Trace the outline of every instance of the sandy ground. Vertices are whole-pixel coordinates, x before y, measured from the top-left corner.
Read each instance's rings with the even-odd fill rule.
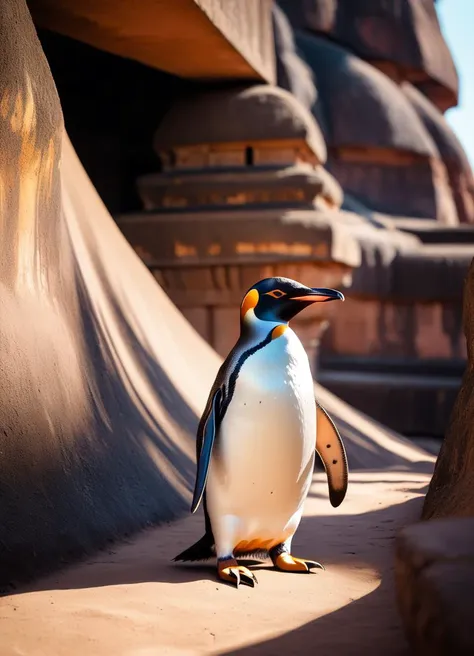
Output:
[[[392,577],[394,536],[398,527],[418,519],[429,476],[413,467],[407,471],[360,471],[352,474],[347,499],[338,510],[333,510],[327,499],[327,487],[324,475],[317,473],[307,501],[305,516],[294,541],[294,554],[322,561],[328,569],[307,575],[275,572],[268,563],[254,566],[260,583],[255,589],[230,587],[216,580],[214,566],[174,564],[171,558],[202,534],[202,514],[146,532],[133,541],[39,582],[35,586],[0,599],[0,656],[110,656],[147,656],[167,654],[300,654],[339,655],[374,654],[395,655],[408,653],[396,610]]]

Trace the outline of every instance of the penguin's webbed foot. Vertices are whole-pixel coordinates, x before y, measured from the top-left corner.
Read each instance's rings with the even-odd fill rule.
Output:
[[[315,561],[298,558],[293,556],[287,552],[283,545],[279,545],[270,551],[270,556],[275,567],[281,571],[299,573],[308,573],[313,569],[325,569],[323,565]]]
[[[250,570],[243,566],[240,566],[234,558],[227,558],[218,561],[218,575],[220,579],[237,587],[241,584],[246,585],[253,588],[258,582],[254,574]]]

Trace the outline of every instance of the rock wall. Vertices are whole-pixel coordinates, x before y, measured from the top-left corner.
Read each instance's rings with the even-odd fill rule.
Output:
[[[272,0],[241,0],[237,3],[218,0],[174,0],[170,3],[143,0],[138,4],[132,4],[127,0],[96,0],[92,3],[73,0],[29,0],[28,4],[37,25],[71,37],[100,49],[182,77],[202,79],[246,79],[274,81],[274,64],[271,22]]]
[[[444,143],[457,141],[438,108],[426,97],[432,116],[440,117],[436,121],[439,134],[435,135],[414,94],[403,93],[410,80],[426,93],[433,83],[444,93],[452,96],[452,105],[457,101],[457,77],[451,57],[442,37],[431,0],[427,0],[421,13],[414,9],[409,0],[399,1],[397,11],[357,2],[352,3],[341,0],[334,5],[330,21],[317,12],[325,2],[308,2],[280,3],[295,27],[295,41],[300,53],[313,72],[318,93],[312,110],[324,130],[329,152],[328,167],[345,191],[373,210],[399,216],[433,218],[444,224],[453,225],[470,219],[469,196],[472,192],[472,178],[459,182],[459,164],[445,157]],[[397,44],[396,52],[386,45],[392,42]]]
[[[295,27],[327,36],[382,70],[391,77],[415,82],[435,103],[442,111],[457,104],[458,90],[458,77],[451,55],[442,35],[433,0],[393,0],[389,2],[368,2],[364,0],[279,0],[279,4],[287,13]]]
[[[465,285],[464,294],[463,320],[467,346],[468,361],[461,388],[455,402],[449,426],[438,457],[433,477],[424,503],[423,514],[424,519],[452,517],[474,516],[474,261],[470,267]]]
[[[55,87],[24,2],[4,0],[0,3],[0,373],[0,584],[24,577],[154,522],[172,518],[188,508],[194,471],[194,431],[219,360],[180,315],[133,252],[103,206],[64,133],[61,110]]]
[[[450,653],[469,656],[474,651],[474,641],[472,629],[474,587],[474,361],[474,260],[470,267],[464,290],[464,329],[467,343],[468,361],[461,388],[454,405],[449,426],[436,462],[435,469],[424,503],[421,522],[405,528],[397,535],[396,548],[395,575],[398,604],[407,634],[415,653],[439,656]]]

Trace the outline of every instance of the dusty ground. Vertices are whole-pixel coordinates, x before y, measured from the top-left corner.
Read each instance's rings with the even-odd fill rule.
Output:
[[[347,500],[335,511],[328,502],[326,481],[322,474],[316,474],[306,507],[306,513],[295,539],[294,554],[323,561],[327,569],[306,576],[276,572],[267,564],[256,566],[259,585],[254,589],[243,587],[237,590],[216,581],[213,566],[175,565],[171,558],[202,534],[202,514],[143,534],[132,542],[39,582],[34,587],[0,599],[0,652],[2,656],[147,656],[167,654],[309,654],[345,656],[355,654],[408,654],[396,610],[392,578],[393,538],[398,526],[418,519],[429,476],[416,471],[415,465],[407,471],[368,471],[352,473]]]

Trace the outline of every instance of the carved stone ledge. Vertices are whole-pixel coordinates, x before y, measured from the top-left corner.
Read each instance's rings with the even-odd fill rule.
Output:
[[[266,205],[279,205],[283,203],[290,207],[301,207],[312,208],[316,205],[329,209],[339,207],[342,202],[342,190],[333,177],[321,166],[314,167],[308,163],[300,162],[293,165],[279,167],[274,165],[233,169],[229,167],[223,169],[182,171],[175,170],[158,173],[149,174],[138,179],[137,186],[146,211],[161,208],[202,208],[207,206]]]
[[[150,212],[124,215],[117,217],[117,223],[131,244],[142,257],[149,268],[181,267],[266,264],[286,262],[306,262],[323,264],[336,263],[352,269],[360,264],[360,248],[355,239],[351,237],[345,226],[338,223],[336,212],[320,212],[315,210],[263,209],[242,209],[201,212]]]
[[[214,212],[204,215],[200,213],[146,213],[118,217],[117,222],[128,240],[153,273],[162,287],[199,332],[221,355],[225,355],[237,339],[239,327],[239,307],[243,296],[250,286],[260,279],[273,276],[291,277],[311,286],[344,287],[350,283],[352,269],[360,264],[360,246],[335,219],[332,212],[322,213],[313,211],[247,210]],[[307,349],[311,363],[316,361],[319,339],[333,311],[332,304],[316,304],[292,322]]]

